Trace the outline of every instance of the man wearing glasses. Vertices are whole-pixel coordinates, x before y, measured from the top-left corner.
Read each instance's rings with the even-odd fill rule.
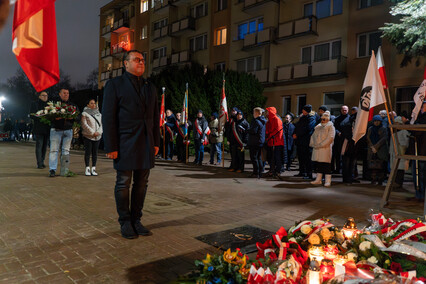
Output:
[[[32,116],[33,122],[34,120],[33,127],[33,134],[35,137],[36,142],[35,155],[36,153],[37,167],[39,169],[43,169],[46,167],[44,163],[45,158],[48,144],[50,137],[50,126],[40,121],[40,118],[36,117],[37,116]],[[44,110],[47,105],[48,95],[46,92],[41,92],[39,95],[38,100],[32,103],[30,113],[35,113],[40,110]]]
[[[133,239],[139,235],[148,236],[152,234],[148,229],[143,226],[140,220],[142,216],[142,211],[146,194],[150,169],[154,167],[155,157],[159,149],[159,114],[156,87],[142,76],[145,70],[145,62],[140,50],[130,50],[123,55],[123,63],[125,70],[124,74],[108,81],[105,87],[102,114],[102,120],[104,128],[104,139],[105,149],[108,158],[113,159],[114,168],[116,172],[115,196],[117,212],[119,216],[118,220],[121,227],[121,233],[124,238]],[[133,185],[130,194],[130,186],[133,178]]]

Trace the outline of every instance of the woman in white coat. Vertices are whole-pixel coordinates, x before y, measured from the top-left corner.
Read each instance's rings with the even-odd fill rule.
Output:
[[[91,99],[83,110],[81,118],[82,133],[84,138],[85,154],[85,167],[86,165],[85,174],[87,176],[91,176],[89,175],[97,176],[96,167],[97,158],[98,150],[103,131],[102,126],[102,119],[101,114],[97,108],[95,100]],[[92,155],[92,168],[89,167],[90,157]]]
[[[328,187],[331,186],[331,168],[332,148],[334,141],[335,133],[335,129],[332,122],[330,120],[330,112],[326,111],[321,117],[321,123],[316,126],[310,140],[310,145],[313,149],[312,156],[312,161],[316,161],[317,175],[315,181],[312,181],[311,184],[322,184],[322,178],[325,174],[325,182],[324,186]]]

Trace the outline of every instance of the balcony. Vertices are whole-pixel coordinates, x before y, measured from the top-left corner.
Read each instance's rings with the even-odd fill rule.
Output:
[[[121,76],[123,71],[123,70],[122,68],[118,68],[113,70],[112,71],[112,78],[114,78],[118,76]]]
[[[166,10],[163,8],[173,7],[175,2],[179,1],[177,0],[162,0],[158,1],[155,1],[154,8],[154,12],[157,12],[163,9]]]
[[[167,65],[168,63],[168,57],[166,56],[165,56],[158,58],[153,60],[153,61],[152,65],[153,69],[163,67]]]
[[[186,17],[176,22],[172,23],[171,28],[171,34],[175,35],[181,32],[181,31],[190,30],[195,30],[195,19],[191,17]]]
[[[267,29],[262,30],[255,33],[247,34],[245,35],[243,45],[243,49],[247,49],[264,45],[271,43],[274,39],[274,33],[275,29],[271,28],[267,28]]]
[[[268,69],[262,69],[264,70],[260,70],[249,72],[249,73],[254,75],[258,80],[261,84],[262,83],[268,82]]]
[[[117,33],[121,33],[129,30],[129,18],[122,18],[114,22],[113,27],[113,32]]]
[[[107,48],[101,51],[101,58],[103,59],[111,55],[111,49],[109,48]]]
[[[111,55],[118,56],[116,55],[121,55],[122,53],[126,51],[126,49],[125,49],[119,45],[117,44],[112,46]]]
[[[317,34],[317,19],[314,15],[309,17],[300,19],[280,24],[278,28],[278,32],[277,39],[282,40],[291,38],[301,36],[308,34]]]
[[[270,2],[273,3],[279,3],[279,1],[275,0],[244,0],[244,6],[243,10],[247,10]]]
[[[308,78],[312,79],[313,78],[321,79],[332,77],[341,76],[346,74],[346,57],[342,56],[337,58],[309,63],[300,63],[288,65],[281,66],[277,67],[276,77],[276,81],[281,81],[302,80]]]
[[[169,26],[164,26],[164,27],[157,29],[153,30],[153,40],[158,40],[168,35],[169,35]]]
[[[101,74],[100,81],[104,81],[110,79],[112,75],[112,72],[108,71],[103,72]]]
[[[184,51],[183,51],[176,53],[172,54],[171,59],[171,64],[185,63],[190,61],[190,54],[188,50]]]
[[[106,25],[108,26],[104,26],[101,30],[101,36],[105,38],[110,38],[111,33],[111,29],[112,29],[111,25]]]

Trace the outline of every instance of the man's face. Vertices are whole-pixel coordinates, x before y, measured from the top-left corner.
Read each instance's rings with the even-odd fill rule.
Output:
[[[319,109],[318,112],[318,113],[321,118],[322,115],[322,113],[323,115],[325,111],[323,109]]]
[[[69,90],[65,89],[61,89],[59,95],[61,99],[61,100],[65,101],[65,102],[69,100]]]
[[[308,116],[308,112],[306,110],[302,109],[302,114],[306,116],[307,114]]]
[[[232,116],[236,116],[237,115],[237,111],[233,110],[231,112]]]
[[[166,113],[167,116],[169,116],[173,113],[169,110],[167,110]]]
[[[45,102],[48,100],[48,94],[45,92],[43,92],[39,95],[39,99]]]
[[[128,55],[129,59],[124,61],[126,71],[136,76],[142,76],[145,70],[145,62],[143,57],[141,53],[136,52],[132,52]]]
[[[357,109],[351,109],[351,114],[353,114],[357,113]]]
[[[290,115],[286,115],[285,118],[286,122],[289,123],[291,122],[291,116]]]
[[[341,114],[344,115],[348,114],[348,107],[346,106],[342,106],[341,109]]]
[[[200,111],[197,115],[198,118],[202,118],[203,115]]]
[[[379,121],[377,120],[373,122],[375,126],[380,126],[381,125],[381,121]]]
[[[256,118],[260,116],[261,115],[257,112],[259,111],[253,111],[253,117]]]
[[[181,113],[177,113],[176,116],[176,117],[179,121],[181,118]]]
[[[243,117],[243,115],[241,114],[237,114],[237,120],[241,120]]]

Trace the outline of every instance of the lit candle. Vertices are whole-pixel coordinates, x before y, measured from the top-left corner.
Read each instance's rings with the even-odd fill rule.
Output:
[[[313,245],[308,251],[309,257],[312,262],[314,258],[315,259],[320,262],[324,259],[324,251],[322,246],[318,245]]]
[[[307,284],[321,284],[322,282],[322,278],[318,261],[317,262],[315,258],[311,261],[307,276]]]
[[[346,222],[342,230],[343,235],[344,233],[345,238],[350,240],[351,239],[356,236],[357,232],[357,227],[353,217],[349,217]]]
[[[335,274],[335,270],[333,266],[333,261],[328,259],[323,259],[321,263],[320,269],[323,279],[324,283],[325,282],[333,278]]]
[[[335,269],[334,272],[334,277],[337,277],[341,275],[345,275],[345,269],[344,265],[346,262],[345,258],[339,257],[333,260],[333,261]]]

